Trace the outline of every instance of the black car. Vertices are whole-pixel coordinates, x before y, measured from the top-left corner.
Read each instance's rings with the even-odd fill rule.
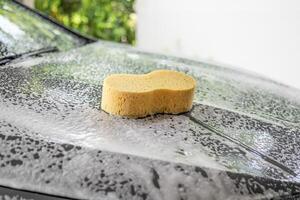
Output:
[[[14,1],[0,0],[0,7],[0,193],[0,199],[165,199],[169,200],[202,199],[295,199],[300,198],[300,91],[257,75],[215,65],[185,59],[145,53],[128,46],[86,38],[56,23],[44,16]],[[140,119],[130,119],[112,116],[100,110],[102,80],[111,73],[146,73],[156,69],[171,69],[184,72],[194,77],[197,81],[197,89],[191,112],[178,115],[165,115],[159,114]]]

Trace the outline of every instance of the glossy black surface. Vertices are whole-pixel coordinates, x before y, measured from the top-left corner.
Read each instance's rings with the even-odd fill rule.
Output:
[[[13,57],[28,53],[29,52],[36,52],[55,48],[59,50],[65,50],[73,48],[82,45],[87,42],[82,38],[70,33],[48,21],[45,20],[41,17],[31,12],[27,9],[9,0],[1,0],[0,3],[0,63],[1,65],[1,60],[9,57]]]

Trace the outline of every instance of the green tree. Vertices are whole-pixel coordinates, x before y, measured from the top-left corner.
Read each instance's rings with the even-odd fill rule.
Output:
[[[135,15],[133,7],[134,3],[134,0],[35,0],[35,7],[39,10],[52,17],[67,26],[77,30],[83,34],[89,35],[101,39],[133,44],[135,43]]]

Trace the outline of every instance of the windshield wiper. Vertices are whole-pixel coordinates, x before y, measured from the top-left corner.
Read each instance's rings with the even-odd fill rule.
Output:
[[[26,53],[17,54],[6,56],[0,59],[0,65],[3,65],[8,63],[16,59],[23,57],[27,57],[39,55],[46,53],[55,52],[59,51],[57,47],[45,47],[47,48],[43,48],[36,50],[25,52]]]

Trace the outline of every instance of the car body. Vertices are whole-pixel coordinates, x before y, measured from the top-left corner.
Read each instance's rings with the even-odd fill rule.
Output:
[[[186,59],[146,53],[129,46],[86,38],[56,23],[44,16],[16,2],[1,0],[0,18],[1,63],[0,74],[0,197],[31,199],[262,199],[300,198],[300,91],[254,74],[220,66]],[[171,69],[184,72],[194,77],[198,81],[192,111],[177,115],[167,115],[159,114],[140,119],[129,119],[109,115],[100,109],[102,82],[107,75],[114,73],[146,73],[156,69]]]

